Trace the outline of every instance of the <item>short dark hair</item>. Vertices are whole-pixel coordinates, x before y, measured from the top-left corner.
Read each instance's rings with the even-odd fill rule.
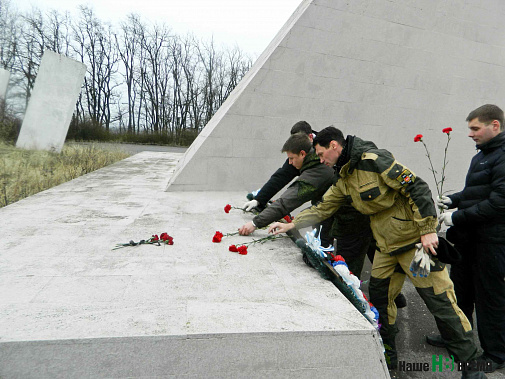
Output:
[[[498,106],[491,104],[485,104],[472,111],[466,119],[467,123],[476,118],[483,123],[488,124],[495,120],[499,121],[500,125],[500,130],[504,131],[504,112]]]
[[[329,148],[330,142],[334,140],[339,143],[343,147],[345,144],[345,139],[342,131],[332,126],[328,126],[320,131],[316,136],[313,141],[313,146],[319,145],[325,148]]]
[[[281,151],[284,152],[290,152],[298,155],[301,151],[305,151],[307,154],[311,150],[312,146],[311,142],[307,134],[299,132],[301,133],[296,133],[291,135],[285,143]]]
[[[312,129],[309,123],[305,121],[298,121],[292,126],[290,134],[292,135],[300,132],[309,135],[312,133]]]

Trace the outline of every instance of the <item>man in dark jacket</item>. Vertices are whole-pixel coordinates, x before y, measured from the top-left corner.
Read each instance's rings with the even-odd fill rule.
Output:
[[[447,233],[447,238],[454,243],[462,255],[462,262],[451,266],[451,278],[454,283],[458,303],[467,316],[472,314],[475,302],[478,334],[484,353],[480,359],[488,364],[489,372],[505,367],[505,149],[504,112],[495,105],[486,104],[472,111],[467,118],[469,132],[468,136],[474,140],[479,153],[472,159],[463,190],[450,196],[442,196],[438,201],[439,205],[445,208],[459,208],[454,212],[443,212],[439,219],[450,227]]]
[[[300,175],[300,170],[289,163],[289,159],[286,160],[282,167],[278,169],[262,187],[259,192],[255,195],[253,199],[245,203],[243,207],[246,211],[250,211],[251,209],[256,208],[263,210],[271,199],[276,194],[296,177]],[[304,121],[298,121],[291,129],[290,134],[303,133],[307,135],[312,140],[315,133],[308,122]]]
[[[253,232],[256,228],[262,228],[277,220],[281,219],[306,202],[310,201],[314,204],[321,199],[322,196],[331,184],[334,170],[322,164],[312,148],[312,142],[306,134],[302,133],[297,133],[290,136],[281,150],[287,154],[289,164],[298,170],[301,173],[294,183],[290,185],[280,198],[266,208],[259,214],[254,217],[252,221],[245,224],[239,230],[240,235],[248,235]]]

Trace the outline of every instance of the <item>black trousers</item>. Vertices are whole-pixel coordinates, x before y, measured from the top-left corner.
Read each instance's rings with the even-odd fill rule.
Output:
[[[450,276],[454,284],[458,304],[472,324],[472,313],[475,307],[479,340],[485,353],[499,362],[505,361],[505,244],[476,243],[463,246],[456,245],[463,257],[462,262],[451,266]]]
[[[365,257],[368,256],[372,263],[376,248],[376,243],[370,230],[361,233],[343,237],[337,237],[335,240],[335,252],[344,258],[350,271],[360,279]]]

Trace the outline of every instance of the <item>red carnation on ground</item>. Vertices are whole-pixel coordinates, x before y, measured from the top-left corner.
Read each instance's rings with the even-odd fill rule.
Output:
[[[227,204],[224,208],[225,213],[229,213],[232,207],[230,204]]]
[[[244,246],[240,246],[236,249],[238,249],[239,254],[243,255],[247,255],[248,251],[247,252],[247,247],[243,245]]]
[[[166,233],[162,233],[159,238],[167,244],[169,245],[173,245],[174,244],[173,239],[174,238],[170,236]]]
[[[217,231],[216,231],[215,235],[213,237],[212,242],[217,243],[221,242],[223,235],[221,232]]]
[[[152,235],[152,241],[158,241],[159,239],[158,235]]]
[[[445,128],[441,131],[444,133],[448,134],[454,130],[450,127],[446,128]]]
[[[229,247],[229,251],[234,252],[238,252],[238,249],[236,245],[230,245]]]
[[[419,134],[414,137],[414,142],[418,142],[422,140],[423,136],[422,134]]]

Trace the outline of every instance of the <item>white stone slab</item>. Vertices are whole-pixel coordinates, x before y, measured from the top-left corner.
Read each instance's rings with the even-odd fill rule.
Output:
[[[249,248],[249,255],[243,256],[228,251],[228,245],[251,241],[253,237],[228,236],[219,244],[211,242],[215,231],[231,232],[253,217],[238,210],[226,214],[223,209],[226,204],[238,205],[245,199],[244,192],[165,192],[164,190],[181,154],[145,152],[0,209],[0,377],[40,378],[125,377],[237,377],[241,378],[364,377],[389,378],[377,332],[340,293],[336,287],[303,263],[300,251],[290,240],[274,241]],[[167,231],[174,239],[174,246],[142,246],[112,250],[116,243],[140,240]],[[264,236],[266,231],[257,231],[254,238]]]
[[[470,111],[485,103],[494,103],[505,108],[505,25],[502,21],[504,3],[499,0],[486,1],[470,0],[466,2],[413,0],[362,0],[358,1],[304,0],[208,124],[180,162],[167,190],[243,190],[250,191],[259,188],[285,158],[280,152],[292,125],[298,120],[307,120],[316,131],[333,124],[345,133],[372,140],[380,147],[391,150],[397,159],[408,166],[427,181],[433,189],[435,185],[422,145],[412,142],[415,135],[423,133],[437,171],[441,169],[446,138],[441,132],[446,126],[454,129],[449,150],[449,163],[445,188],[455,190],[462,187],[470,159],[474,152],[474,143],[467,136],[466,117]]]
[[[16,146],[21,148],[53,151],[60,152],[63,146],[68,130],[72,116],[86,71],[86,65],[46,49],[43,56],[24,118]]]
[[[0,68],[0,100],[5,100],[9,82],[10,76],[10,72],[7,70]]]

